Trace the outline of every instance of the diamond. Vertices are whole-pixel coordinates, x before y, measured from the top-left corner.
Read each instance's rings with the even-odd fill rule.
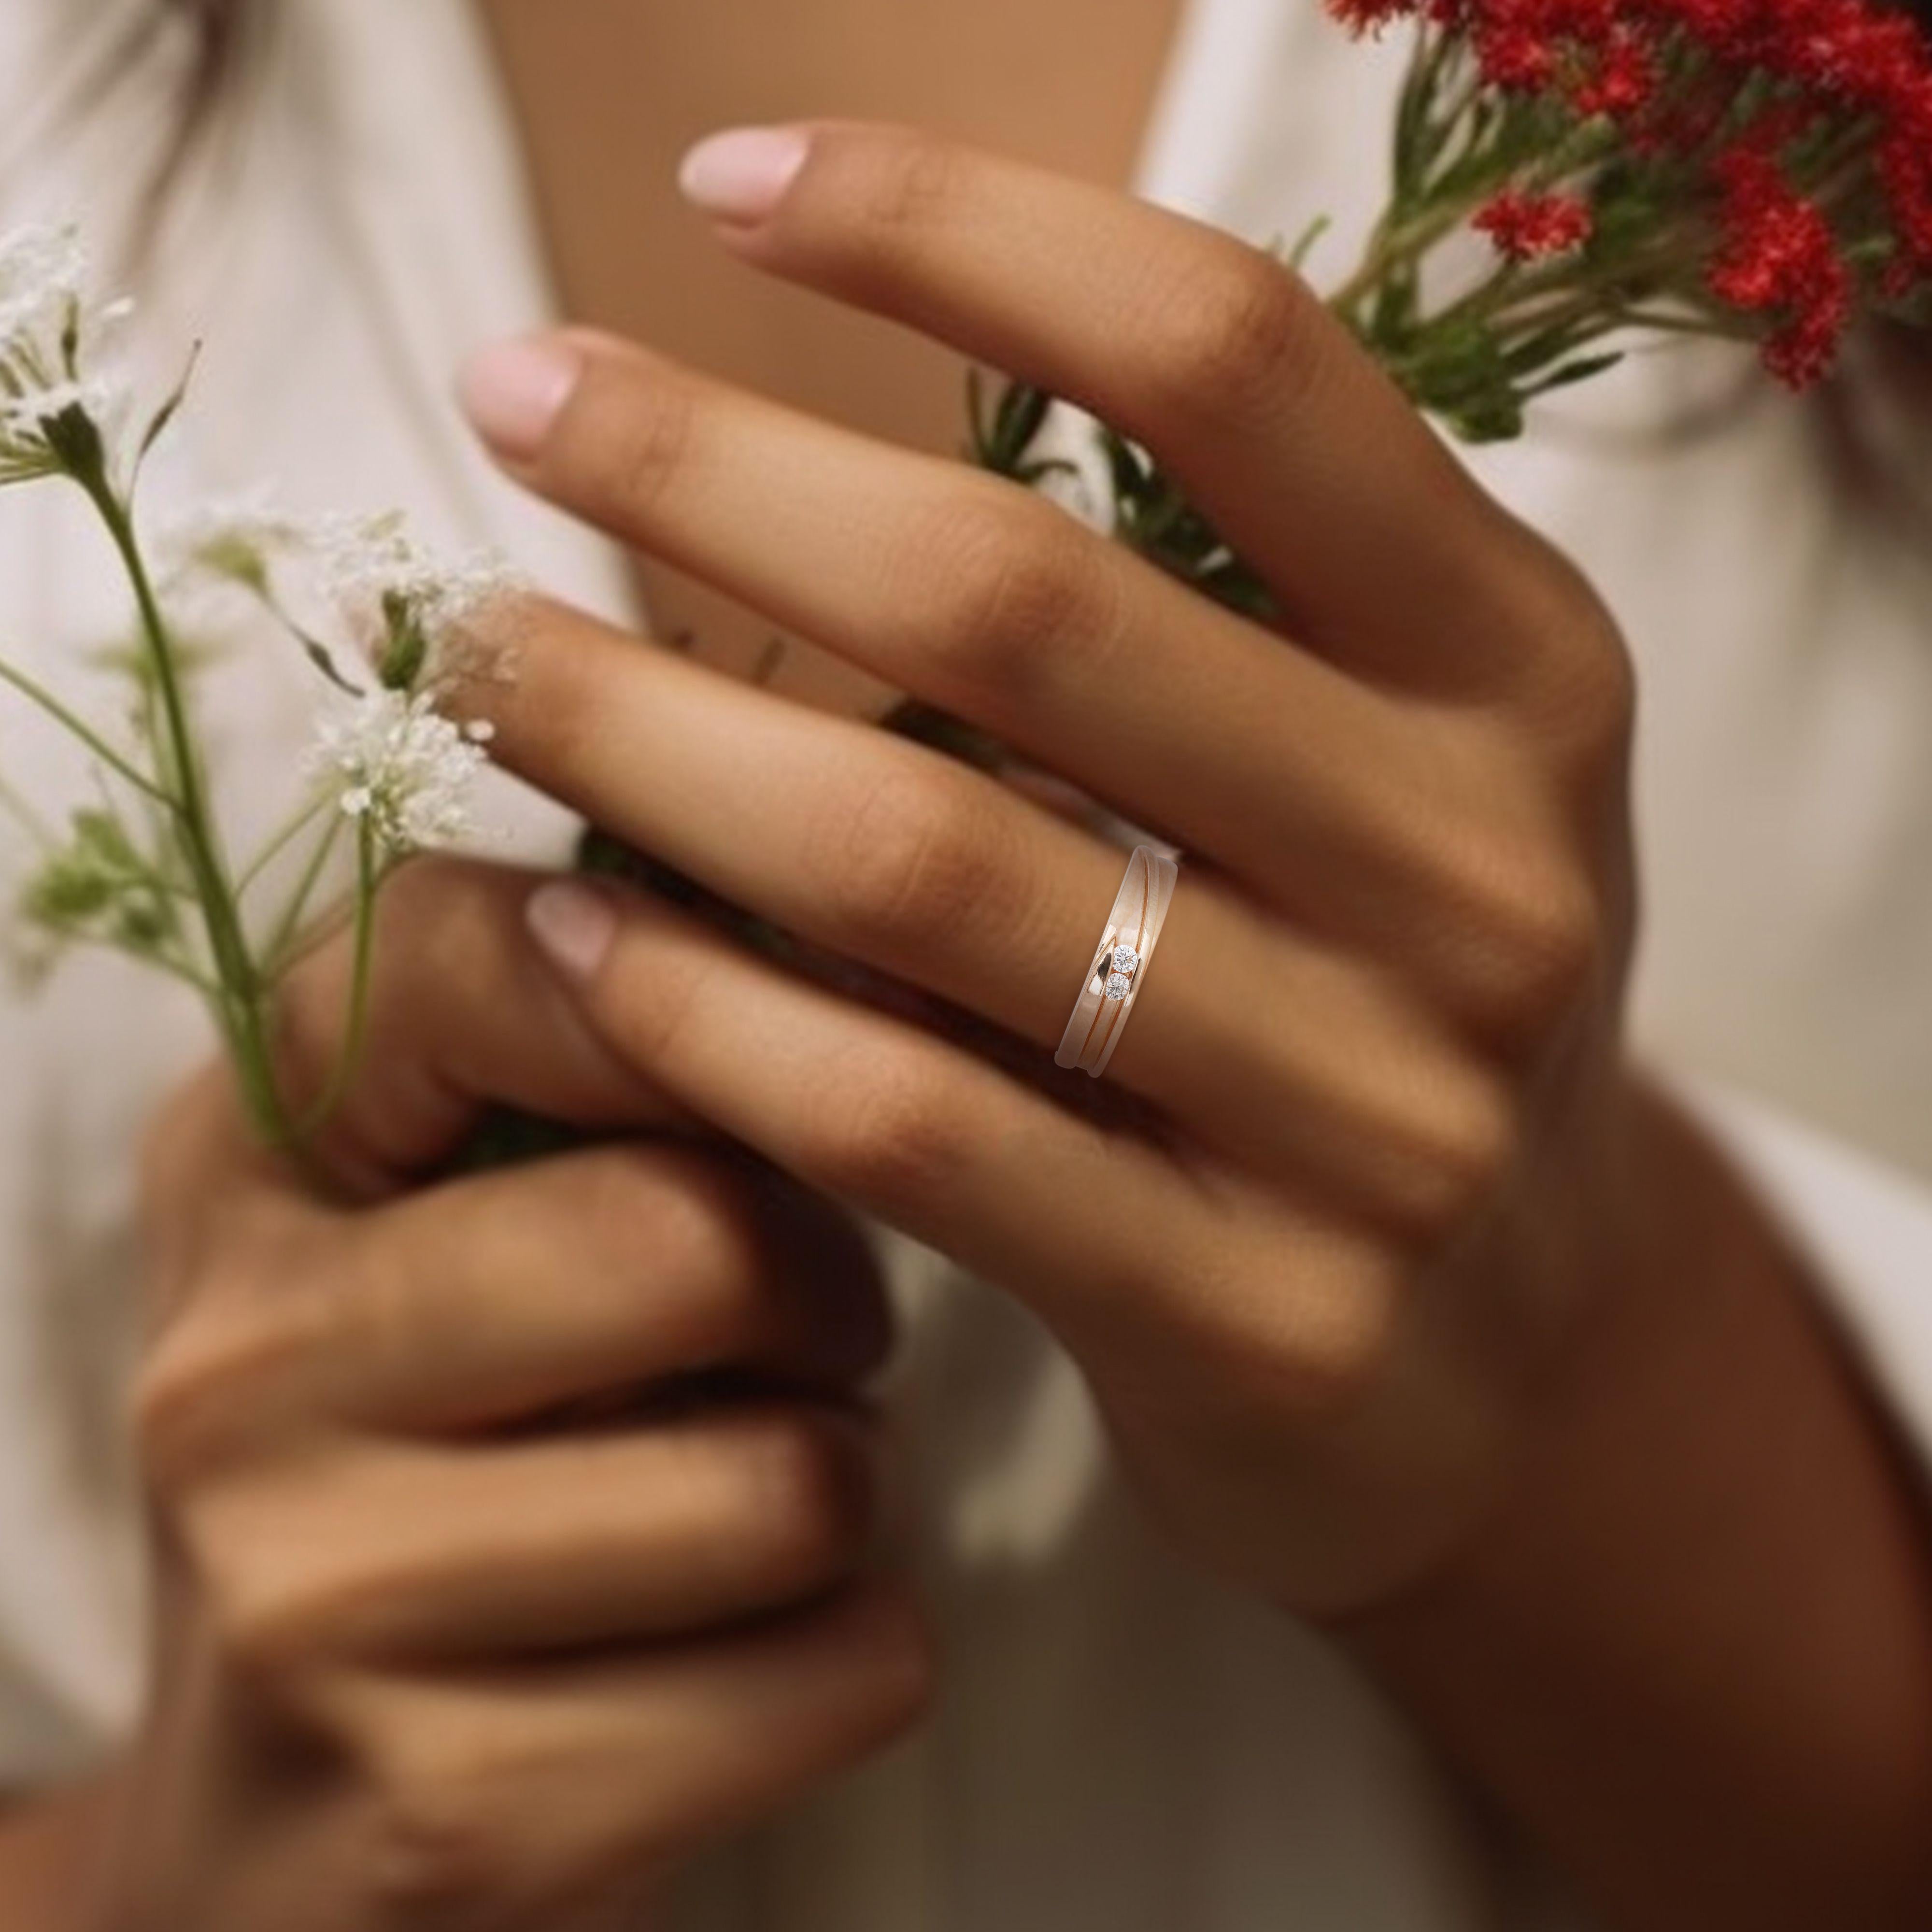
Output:
[[[1113,971],[1117,974],[1130,975],[1136,970],[1141,963],[1138,954],[1132,947],[1124,944],[1115,946],[1111,956]]]
[[[1106,982],[1104,992],[1108,1000],[1124,1000],[1132,990],[1132,980],[1126,974],[1117,972],[1110,975]]]

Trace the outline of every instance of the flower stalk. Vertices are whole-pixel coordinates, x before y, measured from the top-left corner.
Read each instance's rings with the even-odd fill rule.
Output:
[[[255,505],[199,512],[173,530],[164,569],[143,535],[136,502],[145,458],[182,406],[186,380],[134,439],[126,386],[97,364],[99,338],[121,310],[90,309],[81,287],[86,260],[71,237],[32,230],[0,242],[0,484],[66,481],[90,503],[125,578],[134,614],[136,646],[116,667],[134,686],[131,752],[23,669],[0,659],[0,682],[66,733],[92,760],[100,801],[71,812],[64,834],[12,785],[4,790],[9,814],[27,828],[38,862],[19,898],[17,922],[42,970],[62,947],[105,945],[191,986],[208,1004],[254,1127],[267,1144],[299,1152],[327,1123],[352,1082],[367,1027],[379,894],[398,866],[418,850],[466,834],[468,790],[486,758],[487,732],[445,716],[460,627],[508,580],[491,559],[435,560],[392,517],[299,520]],[[196,718],[196,664],[171,606],[181,597],[224,590],[247,592],[251,609],[294,640],[316,677],[319,716],[307,794],[278,832],[238,869],[232,862]],[[355,862],[348,889],[354,950],[343,1053],[314,1096],[284,1092],[273,1052],[278,998],[287,976],[332,926],[310,920],[310,908],[328,882],[346,826],[354,830]],[[280,573],[304,563],[343,641],[334,647],[292,615]],[[277,906],[257,920],[253,903],[277,879],[292,877]]]
[[[1910,17],[1866,0],[1329,0],[1341,23],[1358,34],[1406,30],[1414,44],[1393,121],[1389,198],[1358,263],[1327,298],[1330,308],[1420,408],[1472,443],[1516,437],[1539,399],[1605,373],[1645,339],[1699,337],[1756,345],[1772,375],[1798,390],[1827,379],[1852,331],[1873,317],[1922,328],[1932,320],[1932,49]],[[1196,589],[1248,614],[1270,616],[1266,591],[1144,452],[1103,426],[1114,533]],[[1033,485],[1052,470],[1035,453],[1049,404],[1021,385],[992,398],[975,387],[970,453],[982,466]],[[1318,222],[1283,268],[1300,271],[1328,226]]]

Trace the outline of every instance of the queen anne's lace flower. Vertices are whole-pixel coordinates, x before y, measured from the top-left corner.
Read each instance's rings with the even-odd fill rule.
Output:
[[[382,854],[392,857],[458,842],[472,832],[470,798],[475,782],[487,761],[490,728],[480,723],[460,726],[437,710],[433,694],[380,689],[358,698],[335,699],[322,715],[311,760],[316,771],[338,788],[344,814],[366,828]]]
[[[320,520],[308,532],[321,566],[321,587],[356,629],[358,642],[380,666],[413,646],[421,657],[398,682],[408,688],[437,684],[470,666],[456,662],[464,626],[491,600],[513,586],[516,578],[500,556],[485,550],[442,556],[418,542],[399,513],[373,518],[336,518]]]
[[[266,584],[270,566],[276,557],[302,544],[308,532],[302,520],[275,507],[267,491],[201,504],[164,524],[155,534],[152,551],[158,574],[170,585],[184,584],[200,578],[225,580],[258,590]]]
[[[96,308],[86,299],[88,260],[74,231],[36,227],[19,230],[0,239],[0,484],[58,473],[71,466],[76,424],[88,425],[104,452],[110,452],[128,417],[129,395],[124,382],[89,366],[87,352],[109,326],[128,313],[124,302]]]

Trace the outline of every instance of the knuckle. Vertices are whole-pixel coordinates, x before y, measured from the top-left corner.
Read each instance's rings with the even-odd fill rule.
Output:
[[[866,1714],[866,1742],[883,1742],[915,1725],[931,1707],[936,1695],[938,1673],[937,1647],[932,1624],[910,1588],[886,1581],[870,1588],[862,1607],[868,1708]]]
[[[1002,862],[990,801],[976,784],[934,760],[895,758],[839,810],[812,846],[814,886],[840,940],[855,950],[889,962],[914,945],[959,927],[1000,890],[1010,865]]]
[[[1190,1297],[1189,1346],[1216,1376],[1228,1397],[1222,1420],[1238,1430],[1251,1423],[1270,1432],[1286,1418],[1312,1425],[1348,1417],[1383,1382],[1398,1343],[1408,1303],[1395,1274],[1387,1264],[1384,1242],[1296,1224],[1294,1246],[1299,1251],[1292,1273],[1284,1274],[1278,1229],[1263,1229],[1258,1248],[1244,1246],[1222,1264],[1230,1272],[1228,1292]],[[1271,1292],[1256,1294],[1256,1282],[1273,1284]]]
[[[907,1052],[891,1059],[878,1058],[855,1072],[838,1116],[827,1125],[817,1164],[830,1191],[888,1214],[921,1215],[926,1204],[948,1194],[971,1153],[968,1129],[936,1067],[918,1054]]]
[[[1449,868],[1447,881],[1458,981],[1456,1001],[1481,1037],[1511,1066],[1539,1058],[1596,988],[1606,958],[1609,920],[1596,885],[1582,866],[1552,843],[1516,842],[1501,850],[1492,841],[1468,841]]]
[[[895,129],[829,136],[812,162],[813,186],[844,210],[861,253],[896,256],[908,236],[922,237],[957,200],[960,187],[962,159],[956,150],[910,130]]]
[[[559,1210],[600,1244],[622,1254],[646,1253],[654,1262],[674,1263],[680,1277],[706,1282],[735,1280],[742,1272],[746,1254],[746,1212],[742,1181],[716,1160],[695,1157],[682,1160],[655,1149],[626,1148],[602,1151],[583,1163],[574,1198],[559,1203]]]
[[[176,1547],[193,1584],[200,1618],[224,1669],[259,1689],[299,1684],[323,1657],[331,1618],[284,1538],[265,1533],[263,1513],[281,1507],[280,1500],[257,1496],[245,1483],[200,1494],[178,1514]]]
[[[1564,656],[1548,706],[1544,740],[1588,782],[1622,778],[1627,768],[1636,725],[1640,691],[1634,662],[1619,632],[1606,619],[1574,627],[1574,645]]]
[[[1412,1105],[1401,1137],[1398,1178],[1392,1191],[1391,1221],[1430,1254],[1468,1228],[1492,1207],[1518,1162],[1520,1148],[1517,1102],[1503,1083],[1471,1070],[1434,1082],[1425,1105]]]
[[[1636,728],[1639,694],[1636,666],[1621,631],[1586,576],[1573,561],[1539,541],[1534,563],[1522,576],[1523,634],[1536,640],[1531,722],[1535,752],[1560,770],[1574,770],[1586,783],[1622,775]]]
[[[1604,919],[1596,895],[1581,878],[1562,868],[1524,878],[1520,890],[1490,910],[1490,946],[1496,962],[1496,1017],[1501,1042],[1538,1051],[1589,995],[1598,979],[1604,950]]]
[[[315,1352],[328,1321],[322,1300],[297,1284],[274,1296],[263,1295],[254,1270],[226,1263],[212,1276],[204,1275],[194,1304],[162,1330],[136,1367],[130,1392],[131,1424],[141,1468],[152,1491],[160,1496],[190,1487],[202,1475],[244,1454],[265,1431],[287,1428],[290,1390]]]
[[[556,460],[574,473],[593,516],[624,525],[644,519],[688,466],[698,424],[698,394],[690,381],[667,369],[653,369],[648,380],[607,379],[605,385],[595,385],[580,420],[585,425],[572,446],[566,444]]]
[[[1158,393],[1172,406],[1246,412],[1262,403],[1289,400],[1318,380],[1322,333],[1316,326],[1314,302],[1299,280],[1274,258],[1259,250],[1218,238],[1208,244],[1208,254],[1162,302],[1154,326],[1150,376]]]
[[[673,1329],[681,1352],[701,1357],[724,1356],[741,1346],[755,1330],[762,1259],[758,1229],[744,1179],[712,1159],[668,1157],[657,1150],[627,1148],[598,1156],[586,1166],[570,1240],[590,1242],[628,1275],[642,1259],[650,1271],[652,1292],[638,1299],[636,1323],[654,1340]]]
[[[1050,674],[1064,674],[1070,652],[1084,661],[1104,655],[1122,628],[1119,586],[1108,553],[1062,512],[1004,486],[976,486],[958,491],[935,520],[934,541],[913,547],[926,574],[920,597],[930,614],[923,626],[922,650],[940,682],[957,698],[1019,700]]]
[[[764,1546],[764,1562],[771,1586],[783,1590],[816,1588],[849,1570],[861,1557],[873,1522],[874,1490],[871,1458],[854,1432],[824,1420],[800,1416],[763,1424],[742,1445],[740,1508]]]
[[[400,1932],[449,1932],[456,1927],[502,1923],[506,1904],[522,1887],[524,1877],[504,1821],[485,1801],[477,1776],[416,1761],[418,1754],[392,1754],[402,1761],[380,1766],[367,1805],[360,1868],[375,1922]]]

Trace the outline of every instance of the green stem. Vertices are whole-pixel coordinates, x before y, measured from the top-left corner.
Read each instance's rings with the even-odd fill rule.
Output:
[[[0,659],[0,678],[58,723],[120,778],[154,801],[176,809],[179,803],[163,787],[145,775],[43,686],[4,659]]]
[[[333,797],[326,796],[314,800],[280,831],[260,851],[238,877],[235,887],[238,898],[244,897],[272,865],[316,821],[323,812],[337,807],[338,802]]]
[[[134,592],[150,663],[176,792],[173,802],[178,837],[196,895],[220,995],[214,1008],[255,1124],[272,1144],[287,1144],[291,1127],[278,1090],[268,1037],[266,986],[250,953],[210,806],[174,643],[140,548],[131,518],[104,473],[76,478],[94,503],[119,555]]]
[[[37,845],[44,851],[54,850],[58,843],[53,832],[23,795],[3,776],[0,775],[0,808],[16,820]]]
[[[358,829],[352,965],[342,1048],[322,1094],[302,1118],[296,1130],[296,1139],[305,1142],[325,1125],[342,1104],[359,1072],[367,1036],[374,946],[376,900],[382,883],[374,832],[366,820]]]
[[[290,950],[298,937],[307,910],[340,836],[344,819],[338,812],[316,844],[280,918],[277,921],[264,952],[269,977],[278,980],[296,962]]]

